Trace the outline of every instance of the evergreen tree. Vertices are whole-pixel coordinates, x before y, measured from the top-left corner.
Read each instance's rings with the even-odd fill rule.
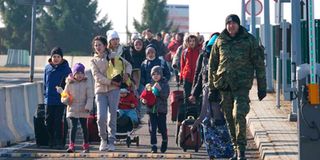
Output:
[[[144,5],[142,13],[142,20],[140,24],[134,17],[134,21],[133,24],[136,30],[141,33],[144,29],[149,28],[155,33],[158,32],[162,31],[166,31],[166,32],[171,28],[172,24],[172,22],[168,24],[167,21],[168,12],[165,7],[166,7],[167,1],[165,0],[155,0],[149,1],[151,0],[145,0],[144,3]]]
[[[23,5],[18,5],[12,0],[0,0],[0,12],[3,22],[6,26],[1,33],[1,37],[2,43],[6,48],[25,49],[29,49],[30,45],[30,39],[31,17],[31,6]]]
[[[79,55],[89,54],[91,50],[91,41],[94,36],[99,35],[104,35],[107,30],[111,29],[112,23],[106,19],[108,19],[106,14],[101,20],[96,20],[99,13],[97,10],[97,0],[56,0],[56,4],[52,6],[37,6],[36,31],[36,53],[45,53],[55,46],[59,46],[63,48],[64,52],[74,52]],[[3,19],[3,22],[6,27],[2,33],[1,31],[2,40],[5,47],[10,48],[14,48],[29,49],[30,45],[31,8],[31,6],[17,4],[12,0],[0,0],[0,13]]]

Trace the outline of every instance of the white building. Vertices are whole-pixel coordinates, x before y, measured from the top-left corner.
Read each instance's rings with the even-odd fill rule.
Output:
[[[178,5],[168,4],[166,7],[166,8],[168,11],[168,23],[172,21],[173,23],[173,28],[177,27],[179,28],[179,32],[189,32],[189,5]]]

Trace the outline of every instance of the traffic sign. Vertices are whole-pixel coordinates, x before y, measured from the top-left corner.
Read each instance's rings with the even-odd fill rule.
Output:
[[[263,6],[261,1],[259,0],[255,0],[255,16],[259,15],[259,13],[260,15],[263,9]],[[251,15],[251,8],[252,0],[248,0],[245,5],[245,10],[247,14]]]

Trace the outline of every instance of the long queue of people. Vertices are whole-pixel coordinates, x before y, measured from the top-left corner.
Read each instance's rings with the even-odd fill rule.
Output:
[[[213,136],[209,128],[205,131],[204,138],[207,142],[206,146],[210,158],[217,158],[217,156],[245,159],[246,133],[246,126],[245,117],[249,110],[249,91],[252,85],[254,71],[258,81],[258,96],[261,101],[266,95],[266,86],[265,81],[264,58],[256,39],[241,26],[238,16],[232,14],[227,17],[225,22],[226,28],[220,33],[213,33],[208,41],[204,42],[203,36],[183,33],[159,34],[155,38],[151,30],[147,28],[142,34],[133,34],[130,42],[126,47],[120,44],[118,32],[111,30],[107,31],[106,36],[97,36],[92,39],[93,56],[90,61],[90,68],[96,85],[90,86],[84,73],[85,68],[80,62],[75,64],[71,69],[68,63],[63,57],[62,48],[56,47],[50,51],[51,56],[45,69],[44,76],[44,90],[46,109],[46,123],[49,134],[49,146],[63,149],[61,122],[64,117],[64,111],[66,107],[66,116],[71,125],[69,135],[69,144],[67,152],[75,152],[75,136],[79,120],[83,133],[83,152],[89,152],[88,130],[86,125],[86,121],[93,107],[93,100],[96,104],[97,123],[100,140],[99,151],[115,151],[117,118],[124,115],[130,117],[135,128],[139,123],[141,118],[140,111],[142,106],[146,106],[150,124],[150,145],[152,153],[158,153],[157,138],[157,131],[162,135],[162,142],[160,148],[161,153],[166,153],[168,142],[166,118],[168,110],[167,100],[170,92],[168,83],[172,75],[178,86],[182,85],[184,93],[183,105],[179,106],[178,120],[178,126],[187,118],[191,107],[196,106],[198,111],[192,130],[198,129],[201,123],[205,126],[204,120],[214,117],[215,124],[227,126],[227,134],[231,134],[230,151],[225,150],[218,154],[209,139]],[[236,117],[231,114],[235,108]]]

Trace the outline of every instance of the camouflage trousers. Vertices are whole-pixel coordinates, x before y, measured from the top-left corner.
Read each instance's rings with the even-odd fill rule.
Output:
[[[240,151],[245,151],[247,143],[246,134],[246,116],[248,113],[250,109],[249,102],[250,102],[249,97],[249,89],[238,89],[240,90],[230,91],[220,91],[222,100],[221,103],[222,107],[222,111],[224,112],[230,132],[233,144],[234,144],[235,149],[239,150]]]

